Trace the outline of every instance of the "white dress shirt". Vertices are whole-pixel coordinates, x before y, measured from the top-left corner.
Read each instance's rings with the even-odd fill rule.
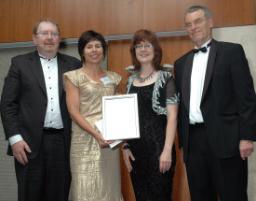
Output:
[[[199,51],[199,52],[194,54],[191,77],[190,98],[190,109],[189,114],[190,124],[200,123],[204,122],[200,107],[202,96],[203,89],[204,85],[205,77],[207,66],[210,49],[210,48],[211,47],[206,45],[209,44],[210,40],[209,40],[200,47],[208,46],[207,47],[207,52],[203,52]]]
[[[57,57],[56,57],[52,59],[46,59],[40,58],[41,63],[42,65],[44,76],[46,87],[48,101],[47,106],[46,114],[44,123],[44,127],[56,128],[57,129],[63,128],[63,124],[61,116],[59,100],[59,93],[58,76],[58,72]]]

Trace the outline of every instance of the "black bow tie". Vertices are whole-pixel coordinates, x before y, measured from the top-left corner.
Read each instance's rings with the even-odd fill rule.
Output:
[[[203,47],[198,49],[193,49],[193,53],[198,53],[200,51],[204,53],[208,52],[207,51],[207,47]]]
[[[56,58],[57,55],[56,55],[52,58],[49,59],[49,58],[44,57],[40,55],[39,56],[40,58],[45,60],[49,61],[55,58]]]
[[[193,53],[198,53],[200,51],[204,53],[208,52],[207,51],[207,49],[211,44],[211,42],[207,44],[207,46],[202,47],[198,49],[193,49]]]

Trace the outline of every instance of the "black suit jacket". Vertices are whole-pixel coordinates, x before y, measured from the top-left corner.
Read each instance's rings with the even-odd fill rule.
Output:
[[[4,83],[2,94],[0,107],[3,126],[5,133],[7,139],[16,134],[21,134],[23,138],[31,148],[32,152],[29,157],[34,158],[37,154],[39,150],[41,142],[47,103],[47,95],[43,72],[39,56],[37,51],[23,55],[17,56],[12,59],[10,68]],[[67,154],[69,154],[71,124],[66,105],[65,92],[63,88],[63,81],[62,74],[67,71],[72,70],[81,66],[81,62],[75,58],[70,56],[57,53],[59,89],[60,109],[64,127],[64,134],[66,145]],[[8,154],[13,155],[9,145]]]
[[[210,144],[210,148],[217,157],[226,158],[239,154],[239,141],[243,139],[246,140],[256,140],[256,98],[251,75],[249,69],[247,60],[243,49],[241,45],[232,43],[220,42],[212,40],[207,67],[202,97],[200,106],[206,129],[206,134]],[[194,53],[190,51],[175,62],[175,76],[177,91],[181,94],[180,101],[178,123],[179,140],[184,152],[184,158],[186,162],[188,153],[189,131],[190,84],[192,65]]]

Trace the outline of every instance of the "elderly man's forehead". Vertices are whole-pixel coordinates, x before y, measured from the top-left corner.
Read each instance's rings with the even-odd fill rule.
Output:
[[[45,21],[41,22],[38,26],[38,29],[48,27],[55,27],[53,28],[58,29],[57,25],[49,21]]]

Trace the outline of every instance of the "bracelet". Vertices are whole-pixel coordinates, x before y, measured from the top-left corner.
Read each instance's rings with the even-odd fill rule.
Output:
[[[130,149],[130,145],[129,144],[125,144],[122,148],[124,150]]]

